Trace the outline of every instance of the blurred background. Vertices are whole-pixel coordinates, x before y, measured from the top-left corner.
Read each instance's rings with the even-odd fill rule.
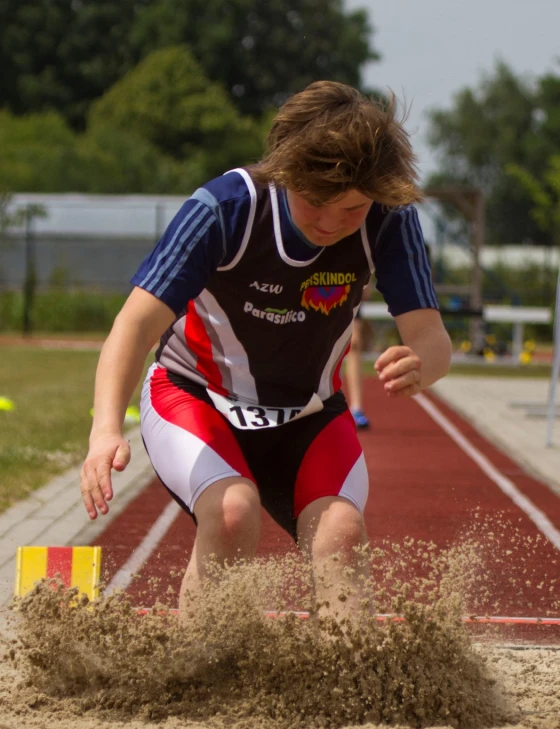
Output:
[[[458,352],[511,356],[515,319],[483,317],[493,305],[541,312],[523,317],[523,352],[528,362],[535,347],[550,353],[560,242],[560,5],[556,0],[475,0],[463,5],[440,0],[139,0],[0,0],[0,333],[89,332],[96,335],[106,333],[129,290],[131,276],[187,196],[199,185],[228,169],[258,160],[269,123],[280,103],[315,79],[334,79],[375,95],[397,94],[415,150],[426,198],[420,212],[442,309]],[[381,320],[374,327],[375,348],[393,336],[392,323]]]

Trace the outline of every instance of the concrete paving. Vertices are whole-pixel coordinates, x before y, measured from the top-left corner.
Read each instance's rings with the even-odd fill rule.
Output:
[[[21,545],[59,546],[89,544],[150,480],[154,474],[141,440],[139,429],[129,432],[132,451],[132,460],[124,473],[113,473],[115,498],[111,503],[109,515],[90,522],[82,503],[79,488],[79,468],[75,468],[61,475],[23,501],[16,504],[0,516],[0,608],[10,602],[13,594],[15,575],[15,556],[17,547]],[[547,379],[448,376],[433,387],[434,392],[530,473],[546,483],[560,496],[560,418],[556,419],[555,439],[553,448],[545,448],[546,419],[526,415],[531,408],[517,406],[517,403],[543,405],[547,400],[548,384]]]
[[[481,375],[477,376],[448,376],[434,385],[432,390],[458,413],[463,416],[483,435],[496,445],[529,473],[545,483],[560,496],[560,414],[555,418],[552,447],[546,447],[546,433],[547,421],[542,412],[548,397],[549,380],[545,378],[514,377],[502,378]]]

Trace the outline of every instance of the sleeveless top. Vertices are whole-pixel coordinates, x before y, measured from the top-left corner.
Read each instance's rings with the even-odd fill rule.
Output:
[[[161,340],[155,359],[171,372],[193,381],[232,400],[238,399],[248,403],[285,408],[305,406],[315,393],[323,402],[341,388],[340,367],[350,342],[353,319],[360,304],[364,286],[370,281],[373,267],[365,224],[355,233],[328,247],[321,247],[310,261],[291,260],[283,245],[277,189],[272,185],[266,187],[255,184],[245,168],[233,171],[242,175],[251,194],[251,207],[243,240],[233,260],[215,271],[200,294],[190,302]]]

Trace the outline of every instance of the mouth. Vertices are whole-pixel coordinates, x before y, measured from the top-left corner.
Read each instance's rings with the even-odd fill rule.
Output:
[[[337,232],[335,231],[326,231],[316,226],[315,227],[316,232],[323,236],[332,236],[337,234]]]

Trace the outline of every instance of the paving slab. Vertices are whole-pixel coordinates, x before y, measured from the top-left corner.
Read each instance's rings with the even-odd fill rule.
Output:
[[[18,546],[67,546],[86,545],[94,541],[96,537],[155,476],[141,439],[140,428],[135,428],[127,433],[131,448],[131,460],[124,472],[113,472],[114,497],[110,504],[110,510],[108,514],[91,522],[83,506],[79,486],[80,468],[73,468],[60,475],[22,501],[14,505],[0,516],[0,608],[5,607],[12,599],[15,581],[15,557]]]
[[[435,394],[466,419],[480,432],[529,473],[548,485],[560,497],[560,419],[556,418],[553,434],[553,443],[551,447],[546,447],[546,418],[532,417],[533,405],[542,405],[548,401],[549,381],[545,378],[515,377],[502,378],[491,376],[460,376],[450,375],[436,383],[431,389]]]

